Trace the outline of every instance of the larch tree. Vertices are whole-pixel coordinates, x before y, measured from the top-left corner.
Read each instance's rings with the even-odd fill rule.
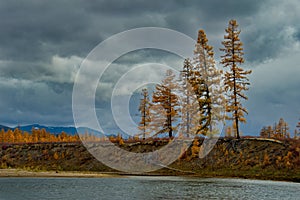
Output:
[[[221,82],[222,74],[222,70],[217,69],[215,63],[213,47],[208,44],[208,40],[204,30],[199,30],[198,33],[197,44],[196,42],[194,53],[194,64],[195,68],[194,71],[196,76],[200,75],[204,81],[202,92],[202,97],[199,98],[203,102],[201,110],[202,110],[203,117],[207,123],[207,130],[211,134],[217,131],[214,126],[219,122],[223,120],[224,116],[222,111],[224,107],[225,103],[223,88]]]
[[[279,122],[275,125],[274,129],[275,135],[273,135],[277,138],[283,139],[284,138],[289,138],[290,136],[288,123],[282,118],[280,118]]]
[[[231,137],[232,135],[232,128],[233,127],[230,126],[226,127],[225,132],[225,137]]]
[[[8,129],[5,135],[5,138],[8,143],[12,143],[15,142],[14,134],[12,130],[10,129]]]
[[[274,130],[273,130],[271,125],[270,124],[267,128],[268,138],[274,137]]]
[[[180,87],[181,113],[181,120],[180,133],[185,136],[189,137],[190,135],[194,133],[195,123],[198,123],[195,117],[196,115],[197,117],[198,109],[198,104],[196,100],[196,97],[194,93],[192,85],[190,84],[193,73],[194,68],[192,64],[190,59],[185,59],[183,65],[183,69],[180,74],[180,79],[179,83]]]
[[[194,131],[192,131],[196,134],[199,134],[206,135],[207,132],[211,123],[211,107],[208,90],[206,83],[203,77],[199,72],[195,70],[193,73],[191,78],[189,82],[191,85],[193,89],[192,91],[194,92],[197,104],[196,108],[195,109],[196,113],[193,118],[196,122],[195,121]]]
[[[2,144],[5,140],[5,133],[4,129],[1,129],[0,134],[0,142],[2,142]]]
[[[282,118],[280,118],[280,120],[272,126],[271,125],[267,126],[266,126],[261,129],[260,136],[266,138],[274,138],[281,139],[290,138],[289,126],[287,122]]]
[[[201,74],[198,67],[194,65],[193,64],[193,68],[191,72],[191,76],[189,77],[188,84],[191,86],[192,90],[192,96],[195,96],[195,101],[193,101],[192,109],[194,109],[193,117],[191,123],[192,125],[193,123],[193,130],[190,131],[195,135],[198,134],[206,135],[207,132],[211,121],[210,110],[211,110],[210,103],[208,96],[208,88],[204,78],[203,74]]]
[[[141,115],[141,120],[139,123],[139,127],[138,127],[141,132],[142,130],[142,137],[144,141],[145,139],[147,134],[151,134],[150,133],[148,129],[149,129],[149,125],[151,121],[150,114],[150,109],[149,111],[151,104],[149,98],[148,91],[146,88],[142,89],[142,94],[141,92],[142,97],[140,100],[139,110]]]
[[[15,142],[24,142],[23,139],[21,130],[19,128],[15,128],[14,130],[14,134]]]
[[[238,29],[238,25],[236,20],[230,20],[227,28],[225,29],[226,33],[224,37],[224,41],[222,43],[224,46],[224,48],[219,49],[225,53],[221,58],[222,58],[220,63],[226,68],[230,68],[225,73],[224,81],[225,89],[228,96],[226,104],[226,111],[233,114],[226,118],[232,120],[236,127],[236,136],[239,140],[240,136],[239,131],[239,122],[245,123],[246,121],[244,114],[248,114],[247,109],[242,105],[241,100],[246,100],[249,98],[242,92],[249,89],[248,87],[250,84],[249,80],[247,77],[247,75],[251,74],[252,70],[245,70],[239,66],[244,63],[243,52],[243,44],[240,40],[239,35],[241,31]]]
[[[151,107],[151,111],[155,117],[151,120],[151,126],[156,135],[162,133],[168,133],[169,138],[173,138],[173,132],[178,129],[175,125],[179,117],[178,86],[177,82],[175,79],[175,74],[173,74],[172,70],[167,70],[165,79],[163,80],[161,84],[157,84],[154,92],[152,98],[152,103],[155,105]]]
[[[264,138],[268,138],[269,134],[268,133],[268,129],[265,125],[261,130],[260,133],[260,137]]]

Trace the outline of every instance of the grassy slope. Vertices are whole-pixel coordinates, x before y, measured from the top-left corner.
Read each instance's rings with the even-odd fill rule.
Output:
[[[264,179],[297,181],[300,182],[300,157],[299,159],[300,148],[299,141],[288,141],[280,142],[265,140],[243,139],[239,140],[229,139],[220,139],[209,154],[203,160],[197,157],[202,141],[199,139],[194,145],[175,162],[167,168],[155,172],[156,174],[171,175],[189,175],[207,177],[234,177]],[[92,157],[82,144],[70,143],[63,143],[59,144],[34,144],[10,145],[4,144],[0,145],[0,168],[18,168],[38,170],[78,171],[88,171],[113,172],[116,171],[104,165]],[[162,146],[166,142],[151,142],[153,143],[123,145],[122,148],[132,151],[139,152],[152,151]]]

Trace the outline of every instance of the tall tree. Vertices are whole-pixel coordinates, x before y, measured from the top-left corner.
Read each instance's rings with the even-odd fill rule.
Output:
[[[192,85],[190,83],[194,68],[192,64],[190,59],[184,59],[183,69],[180,74],[180,82],[179,82],[181,93],[180,92],[181,102],[181,124],[180,133],[188,137],[190,136],[190,134],[194,132],[195,122],[197,123],[195,116],[197,116],[198,111],[197,109],[198,105],[196,99],[195,94],[194,94]]]
[[[15,142],[14,134],[12,130],[10,129],[8,129],[5,135],[5,138],[7,142],[11,143]]]
[[[207,133],[212,134],[218,130],[213,126],[224,118],[221,111],[224,107],[223,89],[221,86],[221,77],[222,71],[215,68],[214,54],[212,46],[208,45],[208,40],[204,31],[199,29],[197,43],[195,44],[194,57],[194,61],[193,65],[188,59],[185,60],[183,69],[181,73],[182,80],[181,85],[184,92],[183,93],[181,101],[183,105],[182,112],[182,129],[188,133],[201,134],[206,135]]]
[[[224,48],[219,49],[225,53],[221,58],[222,58],[220,63],[229,68],[229,70],[225,72],[224,85],[225,83],[225,91],[228,92],[228,96],[226,108],[226,112],[233,114],[227,118],[234,121],[236,128],[236,135],[238,139],[240,138],[239,129],[239,122],[245,123],[246,121],[244,114],[248,114],[246,108],[242,106],[241,99],[247,100],[249,98],[242,92],[249,89],[247,85],[250,85],[247,75],[251,74],[251,70],[246,71],[239,66],[244,63],[243,52],[243,44],[240,40],[239,35],[241,31],[238,29],[238,25],[236,20],[230,20],[229,23],[228,28],[225,29],[226,33],[224,37],[224,41],[222,43],[224,46]]]
[[[21,130],[19,128],[15,128],[14,131],[14,135],[15,141],[13,142],[24,142],[23,139]]]
[[[276,124],[274,128],[275,136],[277,138],[283,139],[284,138],[289,138],[290,136],[288,123],[282,118],[280,118],[279,122]]]
[[[153,119],[151,123],[155,134],[164,133],[168,133],[169,138],[173,137],[173,131],[177,128],[174,123],[178,120],[179,114],[179,110],[178,106],[179,106],[177,91],[178,89],[178,85],[175,79],[175,75],[173,74],[172,70],[167,70],[165,79],[161,83],[156,85],[156,90],[153,94],[152,101],[154,105],[152,108],[155,108],[151,111],[155,113],[155,119]]]
[[[270,124],[267,128],[268,138],[274,137],[274,130],[273,130],[271,125]]]
[[[150,105],[150,102],[148,92],[149,91],[145,88],[143,89],[142,90],[142,94],[141,92],[142,98],[140,99],[140,103],[139,110],[141,114],[141,121],[139,122],[139,126],[138,128],[142,131],[142,135],[144,141],[145,139],[147,134],[149,134],[148,127],[150,123],[151,119],[150,118],[150,111],[149,111],[151,103]]]
[[[265,125],[261,130],[260,133],[260,137],[264,138],[268,138],[269,134],[268,129]]]
[[[222,109],[224,108],[224,103],[223,88],[221,84],[222,71],[217,69],[215,63],[213,47],[208,44],[208,40],[204,30],[199,30],[198,33],[197,44],[195,45],[194,56],[195,54],[194,61],[195,68],[194,72],[200,75],[204,81],[203,89],[202,94],[203,96],[199,98],[203,101],[203,106],[201,109],[205,112],[201,112],[205,115],[202,117],[206,118],[207,124],[207,130],[212,134],[214,127],[218,122],[223,120],[224,116],[222,113]]]

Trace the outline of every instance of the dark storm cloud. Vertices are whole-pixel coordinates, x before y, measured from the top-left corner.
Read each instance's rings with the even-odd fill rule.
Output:
[[[5,94],[5,96],[2,96],[0,103],[0,108],[2,112],[0,116],[0,121],[3,123],[16,125],[17,123],[24,124],[29,124],[34,122],[48,124],[56,124],[54,123],[63,124],[70,124],[72,121],[72,115],[71,104],[65,102],[66,99],[70,99],[71,94],[71,90],[66,90],[59,94],[49,89],[46,83],[26,81],[24,79],[23,81],[15,79],[7,79],[1,78],[0,83],[1,84],[0,91],[1,94]]]
[[[50,63],[44,63],[39,61],[35,62],[9,61],[3,61],[0,65],[0,77],[4,77],[7,79],[11,78],[14,79],[26,80],[37,81],[44,81],[62,83],[73,83],[73,80],[78,68],[80,63],[82,59],[77,57],[65,58],[58,57],[54,55]]]
[[[276,27],[264,27],[261,29],[256,31],[252,31],[252,34],[246,33],[245,42],[245,46],[247,46],[246,55],[249,61],[256,63],[262,62],[266,60],[275,58],[287,48],[293,48],[293,45],[300,41],[295,34],[291,32],[294,27],[287,25],[284,25]]]
[[[102,1],[92,2],[76,0],[72,1],[45,1],[29,0],[24,2],[16,1],[5,1],[0,3],[0,22],[2,28],[0,32],[0,58],[5,60],[7,59],[20,60],[24,61],[29,60],[50,60],[52,55],[57,55],[65,57],[73,55],[84,56],[96,45],[105,38],[112,34],[132,28],[142,26],[162,26],[179,30],[194,37],[197,32],[198,26],[201,24],[208,26],[218,26],[217,21],[229,19],[235,17],[242,17],[255,13],[258,9],[261,1],[243,1],[242,3],[238,1],[211,1],[166,1],[162,2],[154,1]]]
[[[30,0],[25,2],[13,1],[5,1],[0,3],[0,23],[2,28],[0,34],[0,58],[6,60],[20,60],[24,61],[49,60],[53,54],[65,57],[73,55],[84,56],[96,45],[111,34],[126,30],[138,26],[154,26],[158,25],[155,19],[155,13],[168,9],[173,9],[167,3],[163,9],[162,4],[154,4],[149,1],[125,2],[127,1],[108,1],[90,2],[77,0],[71,1],[40,1]]]
[[[0,4],[0,20],[1,25],[0,38],[1,59],[8,60],[20,60],[25,61],[50,60],[53,55],[69,56],[72,55],[82,55],[83,51],[88,51],[99,39],[99,33],[90,30],[89,17],[78,3],[79,2],[55,1],[2,1]]]
[[[255,63],[259,63],[267,60],[275,58],[284,52],[285,50],[294,48],[300,40],[297,36],[297,33],[300,29],[299,21],[300,15],[299,11],[300,7],[298,1],[291,0],[285,1],[275,1],[277,0],[262,5],[262,6],[257,14],[248,19],[248,26],[245,26],[245,32],[243,35],[244,42],[247,47],[246,51],[246,56],[248,60]]]

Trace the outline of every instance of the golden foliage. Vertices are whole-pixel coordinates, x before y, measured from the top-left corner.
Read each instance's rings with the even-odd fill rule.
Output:
[[[175,75],[173,74],[172,70],[167,70],[165,78],[161,84],[157,84],[155,92],[153,93],[152,100],[153,105],[151,111],[155,118],[151,122],[151,127],[155,134],[164,133],[168,133],[170,138],[173,137],[173,132],[177,127],[173,126],[175,121],[179,118],[179,106],[178,97],[176,93],[178,89],[178,85],[175,79]]]
[[[148,91],[145,87],[142,91],[142,98],[140,101],[139,112],[140,110],[141,116],[141,120],[139,123],[139,131],[140,129],[142,133],[141,134],[143,139],[145,139],[147,134],[148,136],[150,133],[149,126],[151,121],[150,114],[150,108],[151,104],[149,98]]]
[[[196,139],[194,139],[191,149],[191,151],[192,155],[190,155],[194,158],[199,157],[199,150],[200,152],[199,141]]]
[[[243,52],[243,44],[239,38],[240,30],[238,30],[238,25],[236,20],[230,20],[229,23],[228,28],[225,29],[226,34],[222,43],[224,46],[224,48],[219,49],[224,52],[224,54],[220,63],[229,68],[229,70],[225,72],[224,85],[225,83],[225,91],[228,92],[228,97],[226,105],[226,112],[232,113],[232,116],[226,116],[230,119],[235,121],[236,125],[236,134],[239,139],[239,122],[245,123],[246,121],[244,114],[248,114],[246,108],[242,106],[241,99],[248,100],[247,96],[242,92],[249,89],[248,87],[250,84],[247,75],[251,74],[252,71],[250,70],[247,71],[238,66],[244,63]]]
[[[195,45],[193,65],[189,59],[185,59],[183,68],[181,75],[182,82],[181,82],[183,97],[181,100],[182,104],[182,128],[181,132],[186,133],[186,135],[193,134],[198,134],[207,135],[209,130],[210,135],[215,131],[213,127],[215,125],[223,118],[220,111],[224,107],[223,102],[223,88],[221,88],[221,77],[222,71],[217,69],[215,66],[213,47],[208,44],[208,40],[204,31],[199,29],[197,42]]]
[[[57,160],[59,159],[59,156],[57,152],[55,152],[53,156],[54,159]]]
[[[273,127],[271,126],[263,127],[260,132],[260,137],[266,138],[283,139],[290,138],[289,126],[287,122],[282,118],[280,118],[280,119]]]
[[[270,159],[267,153],[265,153],[264,156],[263,161],[263,165],[266,166],[270,165],[271,164]]]
[[[6,132],[2,129],[0,132],[0,143],[26,143],[47,142],[79,142],[80,140],[79,136],[77,135],[69,135],[63,132],[61,134],[55,135],[48,132],[44,129],[32,129],[32,133],[31,134],[25,131],[22,131],[17,128],[13,131],[9,129]]]

